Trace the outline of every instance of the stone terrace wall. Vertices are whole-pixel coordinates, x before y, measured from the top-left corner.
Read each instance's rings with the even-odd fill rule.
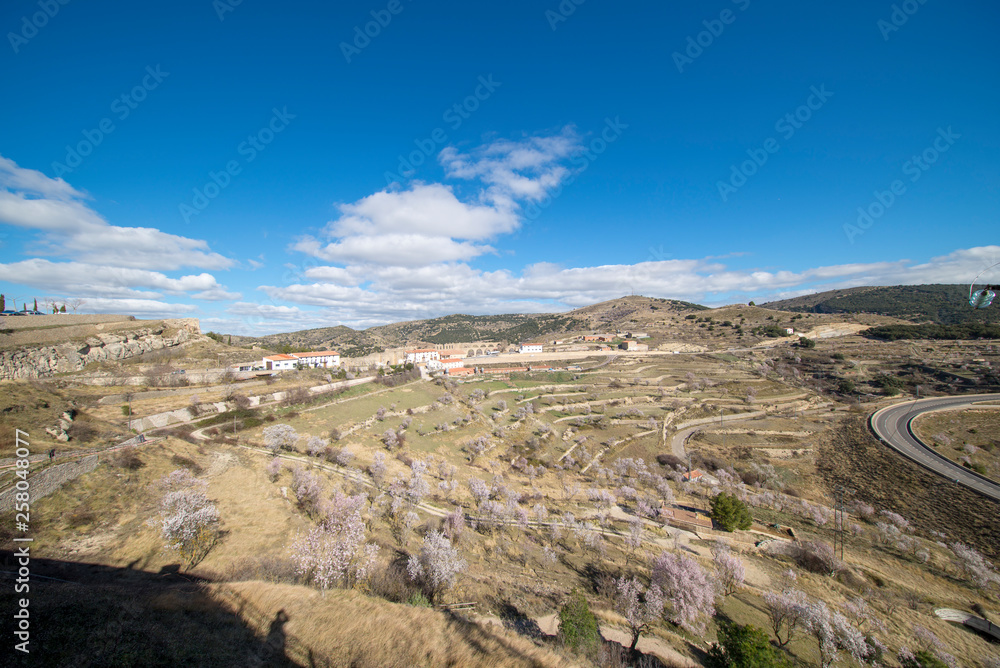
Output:
[[[28,477],[30,502],[33,502],[54,492],[65,483],[93,470],[97,467],[99,458],[96,453],[77,461],[54,465],[44,469]],[[15,502],[16,486],[0,492],[0,512],[8,512],[14,510]]]

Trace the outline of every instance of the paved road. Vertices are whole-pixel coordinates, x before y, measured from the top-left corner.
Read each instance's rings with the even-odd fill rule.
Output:
[[[880,440],[907,458],[939,474],[993,499],[1000,500],[1000,485],[980,475],[939,455],[915,436],[911,428],[912,422],[919,414],[974,405],[976,402],[1000,400],[1000,394],[987,394],[925,399],[897,404],[876,411],[869,418],[869,426]]]

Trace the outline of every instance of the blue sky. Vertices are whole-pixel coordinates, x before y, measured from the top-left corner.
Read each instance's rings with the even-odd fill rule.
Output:
[[[339,324],[357,327],[446,314],[560,311],[631,293],[713,304],[784,297],[828,288],[870,284],[966,282],[1000,257],[1000,131],[997,126],[1000,10],[994,3],[932,0],[900,2],[780,3],[740,0],[692,3],[565,1],[464,3],[409,0],[334,3],[213,0],[131,3],[10,0],[0,10],[0,88],[0,289],[9,299],[82,299],[81,311],[199,317],[205,330],[253,334]]]

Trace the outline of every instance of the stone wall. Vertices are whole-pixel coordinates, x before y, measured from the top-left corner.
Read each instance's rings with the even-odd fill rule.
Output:
[[[97,467],[99,458],[97,454],[93,454],[77,461],[54,465],[44,469],[28,477],[30,502],[34,502],[54,492],[65,483],[93,470]],[[0,512],[8,512],[14,510],[15,504],[16,487],[11,487],[0,493]]]

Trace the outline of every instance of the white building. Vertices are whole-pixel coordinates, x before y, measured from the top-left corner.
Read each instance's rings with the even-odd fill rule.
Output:
[[[464,366],[464,360],[460,358],[444,358],[446,359],[429,360],[426,365],[428,371],[448,370],[456,368],[460,368]]]
[[[432,360],[440,360],[440,356],[437,350],[431,349],[419,349],[417,350],[406,351],[404,361],[408,363],[415,363],[428,362]]]
[[[340,355],[335,351],[318,351],[320,352],[291,353],[291,356],[299,360],[302,366],[313,368],[327,368],[338,367],[340,364]]]
[[[263,367],[267,370],[286,370],[300,368],[329,368],[338,367],[340,363],[340,354],[334,351],[321,351],[315,352],[281,354],[263,357]]]
[[[520,349],[520,353],[541,353],[543,350],[543,344],[521,344]]]
[[[264,369],[277,371],[295,369],[298,360],[290,355],[282,354],[267,356],[263,358]]]

